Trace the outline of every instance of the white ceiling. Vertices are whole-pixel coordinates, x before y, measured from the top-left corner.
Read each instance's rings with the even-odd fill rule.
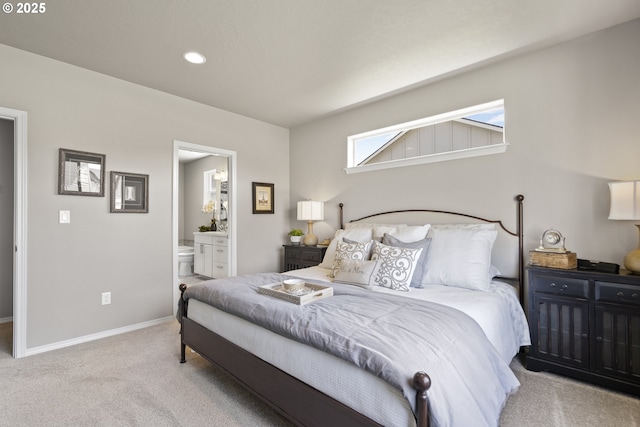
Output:
[[[15,47],[233,112],[285,127],[292,127],[327,114],[424,84],[449,74],[511,55],[543,47],[640,17],[640,1],[635,0],[189,0],[50,0],[45,2],[47,12],[39,14],[0,13],[0,43]],[[201,67],[187,63],[181,57],[188,50],[198,50],[208,58]]]

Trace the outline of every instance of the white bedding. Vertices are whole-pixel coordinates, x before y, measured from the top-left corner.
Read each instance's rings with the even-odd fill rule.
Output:
[[[396,291],[378,286],[371,287],[371,291],[393,294],[437,303],[457,309],[472,317],[481,327],[490,341],[506,363],[510,362],[521,346],[531,345],[527,321],[517,297],[515,288],[505,283],[493,280],[489,291],[479,291],[456,287],[437,285],[429,285],[422,289],[412,288],[410,292]],[[306,279],[313,280],[329,281],[327,275],[329,270],[321,267],[311,267],[285,273]]]
[[[400,392],[375,376],[337,357],[281,336],[235,316],[226,313],[196,300],[190,300],[188,317],[255,355],[383,425],[414,426],[415,421],[407,402]],[[530,343],[526,320],[511,286],[493,281],[490,291],[479,291],[443,286],[428,286],[423,289],[413,289],[409,292],[401,292],[378,288],[376,292],[403,294],[408,297],[422,299],[450,306],[466,313],[478,323],[506,363],[509,363],[520,347]],[[305,269],[290,271],[286,274],[309,279],[328,281],[326,274],[328,270],[320,267],[313,267]]]

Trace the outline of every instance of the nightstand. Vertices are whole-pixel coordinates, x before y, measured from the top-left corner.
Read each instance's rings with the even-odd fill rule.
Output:
[[[284,260],[284,265],[283,272],[287,271],[315,266],[321,263],[323,260],[327,247],[306,246],[300,245],[283,245],[285,253]]]
[[[527,358],[527,369],[535,371],[547,370],[640,396],[640,277],[627,271],[616,274],[576,270],[566,270],[528,266],[528,305],[529,325],[532,343]]]

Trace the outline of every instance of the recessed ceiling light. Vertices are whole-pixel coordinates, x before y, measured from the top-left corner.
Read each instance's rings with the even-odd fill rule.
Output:
[[[206,62],[206,58],[201,54],[200,53],[191,51],[192,52],[186,52],[183,56],[185,60],[191,63],[196,64],[202,64]]]

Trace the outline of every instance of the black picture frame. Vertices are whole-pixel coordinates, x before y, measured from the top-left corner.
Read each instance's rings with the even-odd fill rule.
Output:
[[[149,175],[145,174],[111,171],[110,174],[111,194],[110,201],[110,213],[148,213],[149,209],[149,196],[148,191]]]
[[[253,182],[252,185],[252,208],[253,214],[274,214],[274,184],[269,183]]]
[[[60,148],[59,153],[58,176],[58,195],[74,195],[83,196],[104,197],[106,155],[68,149]]]

